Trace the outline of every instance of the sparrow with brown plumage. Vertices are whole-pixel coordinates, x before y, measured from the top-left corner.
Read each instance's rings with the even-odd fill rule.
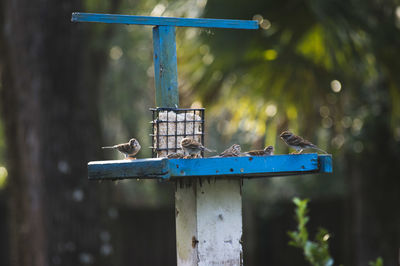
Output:
[[[205,147],[200,143],[190,138],[183,138],[180,143],[181,147],[183,150],[185,154],[187,154],[192,157],[197,157],[200,153],[202,151],[215,152]]]
[[[241,148],[239,144],[234,144],[227,149],[221,153],[216,157],[236,157],[240,156],[241,152]]]
[[[268,146],[261,150],[254,150],[243,153],[248,156],[266,156],[273,155],[274,153],[274,147],[272,146]]]
[[[324,153],[328,153],[327,152],[319,148],[315,145],[307,140],[306,140],[301,137],[296,135],[289,131],[285,131],[280,134],[280,138],[290,147],[296,150],[298,152],[292,152],[292,154],[299,154],[305,149],[314,149],[320,151]]]
[[[104,149],[115,149],[124,154],[126,158],[134,158],[135,155],[140,151],[141,147],[138,141],[134,138],[131,138],[129,142],[115,145],[113,146],[106,146],[101,148]]]

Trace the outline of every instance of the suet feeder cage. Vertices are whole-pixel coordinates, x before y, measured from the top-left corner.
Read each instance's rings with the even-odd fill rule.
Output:
[[[152,158],[165,157],[170,154],[177,153],[183,153],[183,152],[180,146],[180,142],[184,137],[189,137],[203,144],[204,146],[204,108],[191,109],[171,108],[160,107],[156,108],[151,108],[152,114],[152,134],[150,134],[152,142]]]

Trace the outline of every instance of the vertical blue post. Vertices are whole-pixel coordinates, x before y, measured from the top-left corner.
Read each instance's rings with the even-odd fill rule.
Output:
[[[161,107],[177,107],[179,104],[179,99],[177,75],[177,60],[175,36],[175,26],[157,26],[153,28],[154,66],[155,70],[155,84],[156,90],[155,94],[156,100],[156,106]]]

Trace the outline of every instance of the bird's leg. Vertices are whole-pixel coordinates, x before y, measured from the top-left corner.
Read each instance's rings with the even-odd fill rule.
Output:
[[[296,154],[301,154],[303,150],[304,149],[300,149]]]

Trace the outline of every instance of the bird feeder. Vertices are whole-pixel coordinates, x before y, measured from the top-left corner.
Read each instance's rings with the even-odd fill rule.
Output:
[[[175,36],[175,27],[190,27],[244,29],[258,29],[258,21],[242,20],[208,19],[157,17],[122,15],[79,13],[72,13],[72,22],[95,22],[153,26],[153,40],[156,94],[155,96],[157,109],[153,109],[153,121],[152,146],[154,158],[131,160],[113,160],[88,162],[88,177],[92,180],[141,179],[155,179],[178,183],[175,194],[177,265],[243,265],[242,240],[242,197],[241,186],[243,178],[263,178],[277,176],[297,175],[332,172],[332,162],[331,155],[306,154],[217,158],[169,159],[164,156],[179,149],[176,145],[182,137],[188,136],[204,143],[204,109],[200,110],[178,109],[179,104],[177,75],[177,62]],[[191,130],[187,131],[192,126]]]
[[[152,132],[151,136],[152,142],[152,153],[153,157],[165,157],[172,154],[183,154],[183,152],[179,146],[180,141],[185,137],[189,137],[203,144],[204,144],[204,108],[190,109],[169,108],[161,107],[156,108],[151,108],[153,120],[151,121],[152,125]]]

